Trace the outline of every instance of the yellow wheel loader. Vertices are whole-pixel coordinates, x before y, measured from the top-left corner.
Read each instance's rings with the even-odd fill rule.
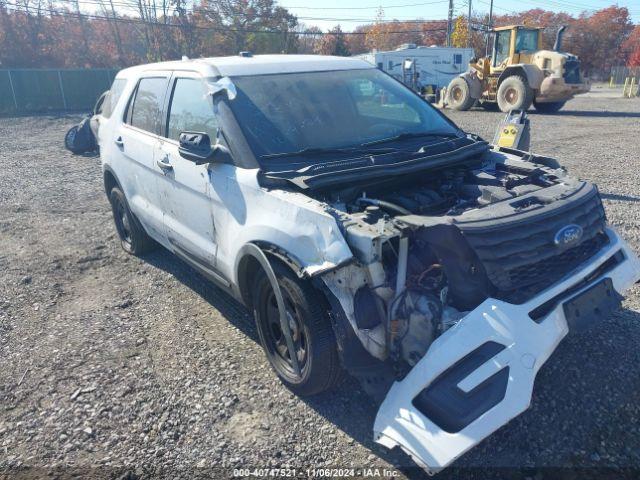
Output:
[[[456,110],[469,110],[477,101],[486,108],[494,110],[496,106],[503,112],[514,110],[526,110],[533,104],[538,111],[549,113],[558,112],[567,101],[577,94],[584,93],[590,90],[590,81],[581,75],[579,59],[574,55],[561,51],[562,37],[565,27],[559,28],[553,50],[541,50],[542,41],[540,28],[518,25],[496,28],[492,31],[494,35],[492,56],[472,60],[468,71],[453,79],[448,86],[446,104]]]

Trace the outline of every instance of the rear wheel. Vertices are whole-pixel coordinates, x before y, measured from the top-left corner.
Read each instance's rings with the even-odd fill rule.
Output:
[[[536,110],[542,113],[555,113],[562,109],[566,102],[567,101],[551,102],[542,102],[538,103],[534,101],[534,106]]]
[[[456,77],[450,82],[447,95],[448,97],[448,104],[453,110],[463,111],[469,110],[475,103],[475,99],[472,98],[469,86],[466,80],[461,77]]]
[[[140,255],[152,250],[158,245],[147,234],[137,219],[130,210],[123,192],[118,187],[114,187],[111,191],[109,197],[112,208],[115,226],[123,248],[128,253],[135,255]]]
[[[513,75],[503,80],[498,89],[497,96],[498,106],[502,112],[508,112],[512,110],[528,110],[533,102],[534,93],[528,84],[527,80],[523,77],[517,75]]]
[[[327,308],[319,294],[312,286],[298,278],[291,270],[279,263],[274,262],[272,266],[283,296],[286,316],[300,373],[296,373],[293,359],[280,323],[280,315],[275,294],[265,273],[261,268],[255,278],[252,299],[258,332],[262,346],[272,367],[285,385],[297,394],[304,395],[313,395],[330,389],[338,383],[342,375],[342,371],[339,361],[335,336],[327,315]]]

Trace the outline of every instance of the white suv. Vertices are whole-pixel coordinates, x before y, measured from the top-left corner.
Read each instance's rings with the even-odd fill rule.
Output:
[[[359,379],[368,392],[383,400],[374,425],[375,440],[388,447],[400,446],[428,471],[439,470],[529,406],[535,374],[567,333],[595,323],[620,305],[621,293],[639,278],[639,260],[607,223],[596,187],[568,176],[554,159],[497,147],[461,130],[416,94],[373,66],[356,59],[316,56],[243,56],[151,64],[122,70],[117,76],[100,115],[99,141],[106,190],[125,251],[139,256],[160,243],[253,310],[260,339],[273,369],[288,387],[301,394],[313,394],[334,387],[344,370]]]

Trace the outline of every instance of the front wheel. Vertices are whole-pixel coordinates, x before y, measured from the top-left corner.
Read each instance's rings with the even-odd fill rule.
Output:
[[[538,103],[534,101],[534,106],[536,110],[542,113],[556,113],[564,107],[566,101],[550,102],[544,102]]]
[[[448,97],[448,104],[450,108],[460,111],[467,111],[474,105],[475,101],[472,97],[469,85],[465,79],[461,77],[456,77],[450,82],[447,95]]]
[[[338,383],[342,375],[335,336],[327,315],[327,308],[319,294],[311,285],[297,278],[291,270],[279,263],[274,262],[272,266],[283,296],[286,317],[292,340],[294,353],[290,352],[286,337],[281,327],[279,311],[275,294],[265,272],[261,269],[256,276],[253,287],[252,300],[257,328],[262,346],[271,365],[283,383],[298,395],[313,395],[330,389]],[[297,360],[299,373],[296,373],[293,358]]]
[[[525,78],[517,75],[512,75],[503,80],[498,89],[497,96],[498,106],[502,112],[508,112],[512,110],[520,110],[525,111],[529,109],[533,101],[534,93]]]

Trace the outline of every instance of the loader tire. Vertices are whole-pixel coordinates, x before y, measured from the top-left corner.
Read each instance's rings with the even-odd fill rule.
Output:
[[[529,109],[533,102],[534,96],[534,92],[527,82],[526,78],[516,75],[512,75],[503,80],[498,89],[497,96],[498,106],[502,112],[508,112],[512,110],[521,110],[525,111]]]
[[[533,103],[536,110],[541,113],[556,113],[564,107],[566,101],[538,103],[534,101]]]
[[[466,80],[462,77],[458,77],[453,79],[449,85],[447,94],[448,98],[448,106],[455,110],[462,111],[468,111],[474,104],[476,99],[472,98],[469,86]]]

